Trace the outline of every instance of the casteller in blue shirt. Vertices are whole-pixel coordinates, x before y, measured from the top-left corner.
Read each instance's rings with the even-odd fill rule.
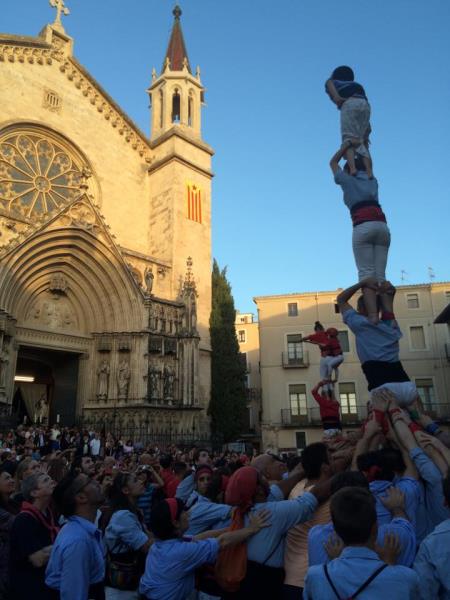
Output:
[[[303,595],[304,600],[332,600],[356,597],[360,600],[380,600],[380,598],[392,598],[406,600],[418,600],[418,578],[414,570],[401,566],[389,566],[383,562],[374,550],[377,536],[377,516],[374,499],[369,490],[358,487],[343,487],[332,496],[330,507],[334,529],[345,545],[340,557],[327,564],[310,567],[307,573]],[[396,557],[390,556],[387,560],[392,561]]]
[[[46,572],[46,584],[51,588],[59,591],[61,600],[86,600],[90,586],[103,582],[105,575],[104,547],[102,541],[101,531],[90,520],[77,516],[71,516],[59,533],[53,546]]]

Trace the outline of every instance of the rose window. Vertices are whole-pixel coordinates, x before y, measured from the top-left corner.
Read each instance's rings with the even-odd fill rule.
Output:
[[[75,161],[63,145],[38,133],[20,133],[16,132],[8,134],[0,140],[0,209],[6,210],[13,215],[27,219],[54,212],[58,209],[81,195],[81,185],[84,179],[81,160]]]

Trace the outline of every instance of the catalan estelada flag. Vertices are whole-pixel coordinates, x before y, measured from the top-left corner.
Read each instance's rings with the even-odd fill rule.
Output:
[[[199,223],[202,223],[202,191],[200,187],[194,183],[187,183],[187,215],[188,219],[192,220]]]

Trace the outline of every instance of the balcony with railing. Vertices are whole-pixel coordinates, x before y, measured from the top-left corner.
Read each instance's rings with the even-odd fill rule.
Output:
[[[321,427],[320,411],[317,405],[312,407],[297,407],[294,409],[281,409],[281,424],[285,427]],[[343,426],[359,426],[367,417],[367,405],[353,405],[341,406],[341,421]],[[435,404],[424,405],[424,412],[438,423],[450,424],[450,404],[435,403]]]
[[[285,352],[282,352],[282,364],[283,368],[309,368],[309,355],[307,350],[304,350],[300,352],[293,352],[289,351]]]

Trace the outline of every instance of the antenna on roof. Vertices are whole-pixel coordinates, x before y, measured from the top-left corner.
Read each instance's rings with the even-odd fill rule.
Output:
[[[428,268],[428,275],[430,282],[434,282],[433,281],[435,278],[435,274],[434,270],[430,265]]]
[[[406,281],[406,276],[408,273],[404,270],[402,268],[401,273],[401,281],[404,282]]]

